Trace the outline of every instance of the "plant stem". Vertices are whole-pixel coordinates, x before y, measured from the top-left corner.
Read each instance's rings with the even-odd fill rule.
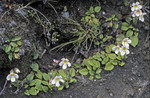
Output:
[[[2,90],[1,89],[0,96],[2,94],[5,89],[7,84],[7,80],[5,80],[5,83]]]

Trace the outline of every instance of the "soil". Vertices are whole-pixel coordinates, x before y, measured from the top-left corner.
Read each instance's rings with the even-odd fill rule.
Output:
[[[45,93],[41,92],[36,96],[28,96],[24,95],[24,88],[20,89],[16,95],[15,93],[16,89],[14,86],[13,88],[9,81],[6,88],[0,98],[59,98],[150,98],[150,70],[149,49],[150,51],[149,42],[149,15],[147,15],[144,23],[139,22],[134,26],[139,29],[139,44],[135,48],[131,47],[130,50],[130,54],[126,60],[126,64],[122,67],[118,66],[115,66],[114,70],[109,72],[105,71],[101,73],[102,77],[100,80],[95,79],[91,81],[86,77],[81,76],[76,84],[71,84],[69,88],[61,91],[53,90],[55,91]],[[42,71],[48,71],[50,70],[48,66],[52,64],[52,59],[61,59],[62,57],[71,58],[74,56],[74,52],[71,50],[69,51],[67,50],[69,46],[63,48],[58,51],[51,52],[50,54],[49,50],[61,42],[51,44],[48,48],[45,42],[45,38],[49,43],[49,40],[47,36],[43,34],[43,28],[33,22],[28,23],[24,18],[16,18],[21,17],[17,13],[13,13],[8,13],[8,15],[3,18],[0,24],[1,28],[6,28],[6,32],[10,32],[13,34],[9,34],[3,35],[0,30],[0,37],[11,37],[15,34],[21,36],[24,43],[24,46],[21,48],[25,51],[19,60],[14,60],[14,62],[10,62],[7,57],[7,56],[0,47],[0,90],[2,89],[7,75],[8,75],[11,68],[18,67],[21,71],[20,78],[23,79],[30,71],[30,66],[34,61],[38,62]],[[54,9],[47,5],[46,4],[43,6],[42,2],[35,3],[31,5],[33,7],[37,9],[47,16],[50,21],[55,24],[57,28],[52,32],[56,32],[56,31],[65,37],[65,38],[61,40],[68,40],[68,37],[73,35],[65,35],[71,30],[61,23],[65,21],[61,16],[64,6],[67,6],[70,13],[69,17],[74,19],[78,21],[84,14],[88,10],[90,6],[95,6],[100,4],[102,8],[102,11],[106,13],[106,15],[110,15],[113,13],[115,13],[117,17],[121,19],[122,16],[130,14],[130,7],[126,7],[123,0],[122,1],[114,0],[101,0],[97,1],[73,0],[75,1],[69,0],[61,1],[57,2],[50,2],[56,10],[57,14]],[[37,52],[40,54],[41,58],[33,61],[33,55]],[[80,54],[75,57],[75,60],[79,58],[83,59],[83,55]],[[5,8],[3,12],[0,11],[0,18],[6,10]],[[44,50],[48,50],[43,55],[42,54]],[[15,31],[16,25],[15,24],[19,25]],[[68,31],[65,31],[65,27],[66,27]],[[2,42],[0,38],[0,46]],[[10,24],[14,24],[11,27]],[[22,33],[15,33],[20,32]]]

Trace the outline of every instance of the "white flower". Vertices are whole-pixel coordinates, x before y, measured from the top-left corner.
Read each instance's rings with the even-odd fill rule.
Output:
[[[55,84],[57,88],[58,87],[60,86],[60,85],[59,81],[60,82],[64,83],[64,81],[61,76],[57,76],[52,80],[52,84]]]
[[[134,11],[142,9],[142,5],[139,4],[139,2],[135,2],[137,3],[133,3],[132,6],[131,10]]]
[[[118,45],[116,46],[115,46],[112,48],[113,52],[114,50],[117,55],[120,51],[120,46]]]
[[[131,40],[128,38],[124,38],[122,41],[122,45],[128,48],[130,43],[131,43]]]
[[[10,80],[12,81],[10,82],[15,82],[17,78],[18,80],[19,76],[13,72],[11,71],[9,75],[8,75],[6,79],[9,81]]]
[[[126,53],[126,55],[130,53],[128,49],[129,49],[129,47],[123,46],[122,46],[120,50],[121,55],[124,56]]]
[[[142,13],[139,17],[139,20],[143,22],[144,22],[144,17],[142,16],[146,15],[146,13]]]
[[[62,66],[63,69],[66,69],[68,65],[69,68],[71,65],[71,64],[68,59],[64,58],[62,58],[60,64],[59,62],[59,66]]]
[[[15,73],[20,73],[20,70],[18,68],[14,68]]]
[[[135,16],[140,17],[138,16],[142,15],[142,11],[141,10],[137,10],[134,12]],[[132,14],[132,16],[133,16],[133,15]]]

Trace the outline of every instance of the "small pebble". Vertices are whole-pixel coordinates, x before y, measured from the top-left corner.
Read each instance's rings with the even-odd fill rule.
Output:
[[[113,93],[110,93],[110,96],[113,96]]]

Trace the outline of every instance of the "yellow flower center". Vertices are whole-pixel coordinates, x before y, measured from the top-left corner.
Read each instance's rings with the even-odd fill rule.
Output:
[[[11,77],[14,77],[16,75],[14,74],[10,74]]]
[[[124,43],[127,43],[127,40],[124,40]]]
[[[56,81],[60,81],[60,78],[56,78]]]
[[[136,8],[139,6],[137,5],[133,6]]]
[[[123,50],[126,50],[125,46],[124,48],[123,46]]]
[[[67,62],[65,59],[64,61],[65,65]]]
[[[137,13],[140,13],[140,10],[137,10]]]

